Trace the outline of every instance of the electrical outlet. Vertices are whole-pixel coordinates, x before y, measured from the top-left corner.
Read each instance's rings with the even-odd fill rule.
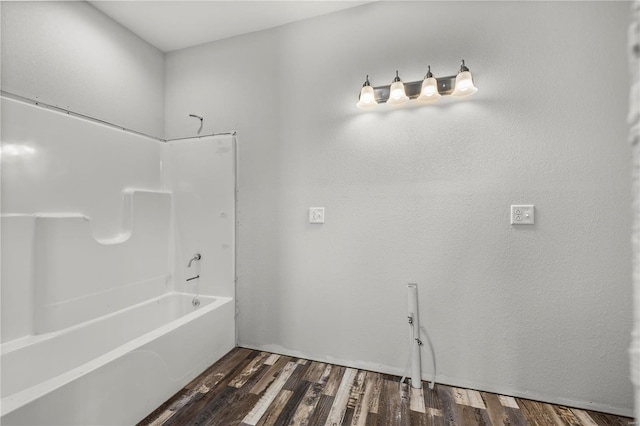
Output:
[[[535,210],[534,205],[511,205],[511,225],[527,225],[534,224],[534,212]]]
[[[314,224],[322,224],[324,223],[324,219],[325,209],[322,207],[312,207],[310,208],[309,209],[309,223]]]

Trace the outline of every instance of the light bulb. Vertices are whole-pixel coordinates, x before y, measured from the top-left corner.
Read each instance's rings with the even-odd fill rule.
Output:
[[[428,66],[428,72],[424,79],[422,84],[421,93],[416,100],[423,103],[428,103],[437,101],[441,96],[438,91],[438,87],[436,77],[435,79]]]
[[[397,106],[401,105],[407,102],[409,99],[405,92],[404,84],[403,84],[398,75],[398,71],[396,71],[396,76],[390,88],[390,93],[389,98],[386,102],[392,105]]]
[[[457,97],[462,97],[469,96],[477,92],[478,89],[474,86],[473,79],[471,74],[468,69],[465,65],[463,59],[460,70],[456,77],[454,90],[450,95]]]
[[[364,109],[369,109],[373,108],[378,105],[377,101],[375,100],[375,96],[374,92],[373,87],[371,87],[367,76],[366,80],[361,90],[358,103],[355,105],[359,108]]]

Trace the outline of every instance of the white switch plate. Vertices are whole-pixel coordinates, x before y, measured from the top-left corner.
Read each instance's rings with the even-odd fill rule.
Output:
[[[535,210],[534,205],[511,205],[511,225],[527,225],[534,224],[534,212]]]
[[[310,207],[309,210],[309,223],[314,224],[323,224],[324,222],[325,210],[323,207]]]

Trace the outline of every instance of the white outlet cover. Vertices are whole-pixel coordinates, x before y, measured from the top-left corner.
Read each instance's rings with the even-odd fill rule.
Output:
[[[314,224],[323,224],[324,222],[325,212],[325,208],[321,207],[310,207],[309,210],[309,223]]]
[[[535,210],[534,205],[511,205],[511,225],[529,225],[534,224],[535,216]]]

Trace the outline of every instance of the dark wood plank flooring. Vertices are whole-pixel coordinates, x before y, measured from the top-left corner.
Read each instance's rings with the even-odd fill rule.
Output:
[[[235,348],[142,421],[138,426],[218,425],[222,426],[321,425],[387,426],[474,425],[586,425],[630,425],[633,419],[612,415],[437,384],[432,391],[425,382],[421,390],[399,383],[400,377],[241,348]]]

